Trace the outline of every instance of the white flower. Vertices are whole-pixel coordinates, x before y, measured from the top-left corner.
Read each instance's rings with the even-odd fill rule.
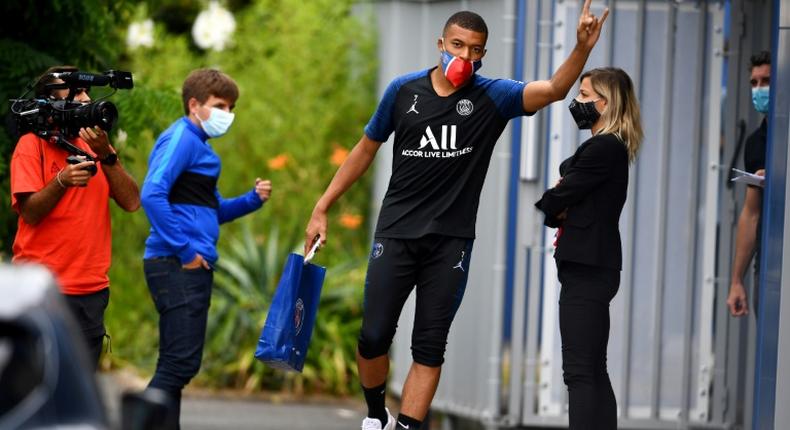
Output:
[[[154,33],[153,22],[150,18],[140,22],[134,22],[129,25],[126,41],[128,48],[135,49],[139,47],[152,47],[154,43]]]
[[[122,129],[118,129],[118,131],[115,140],[116,145],[122,145],[126,142],[128,138],[128,134]]]
[[[222,7],[217,2],[211,1],[207,10],[203,10],[197,17],[192,28],[192,36],[197,46],[203,49],[212,49],[218,51],[223,50],[229,41],[231,36],[235,29],[236,23],[232,13]]]

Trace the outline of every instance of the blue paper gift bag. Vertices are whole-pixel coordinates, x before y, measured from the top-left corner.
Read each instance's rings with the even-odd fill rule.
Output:
[[[255,353],[256,358],[273,367],[301,372],[309,345],[316,317],[320,295],[326,271],[324,267],[305,262],[304,257],[292,252],[288,257],[280,280],[272,301]]]

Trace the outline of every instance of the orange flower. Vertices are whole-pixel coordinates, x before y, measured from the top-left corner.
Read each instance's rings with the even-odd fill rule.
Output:
[[[339,220],[340,225],[348,229],[354,230],[359,228],[362,223],[363,218],[361,215],[357,215],[345,213],[346,214],[342,214]]]
[[[283,169],[288,164],[289,158],[287,154],[280,154],[268,160],[268,167],[272,170],[279,170]]]
[[[336,166],[340,166],[346,159],[348,157],[349,151],[346,149],[337,145],[336,144],[330,159],[330,163]]]

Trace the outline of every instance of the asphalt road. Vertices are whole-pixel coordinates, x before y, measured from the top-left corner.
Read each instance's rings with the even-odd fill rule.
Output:
[[[263,400],[247,399],[242,396],[228,396],[192,395],[187,391],[182,399],[181,422],[181,430],[248,430],[305,430],[309,429],[342,430],[358,429],[366,411],[362,402],[353,400],[300,403],[275,403]],[[98,376],[111,423],[114,429],[120,429],[119,405],[122,392],[132,387],[118,375],[103,373]]]

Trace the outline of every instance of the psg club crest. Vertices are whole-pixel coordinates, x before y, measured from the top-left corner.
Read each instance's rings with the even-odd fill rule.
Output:
[[[473,104],[469,99],[463,99],[457,102],[456,109],[459,114],[463,116],[467,116],[472,113],[474,108]]]
[[[304,304],[301,298],[298,298],[295,305],[294,316],[294,321],[295,335],[299,335],[303,325],[304,315]]]
[[[376,244],[375,242],[371,251],[371,259],[376,259],[382,255],[383,253],[383,248],[384,250],[383,244],[377,242]]]

